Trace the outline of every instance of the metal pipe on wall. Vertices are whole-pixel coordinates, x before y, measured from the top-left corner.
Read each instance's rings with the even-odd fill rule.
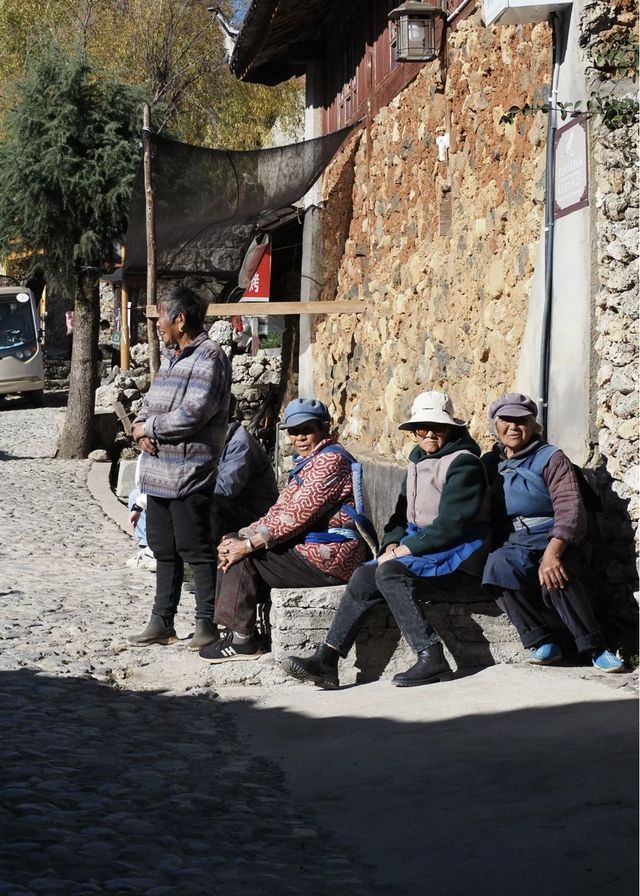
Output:
[[[547,436],[551,349],[553,298],[554,230],[554,141],[557,126],[557,106],[559,73],[566,43],[566,29],[563,25],[563,18],[556,13],[551,13],[550,18],[552,29],[552,73],[546,154],[545,192],[544,251],[545,274],[544,289],[544,298],[539,369],[539,410],[543,436]]]

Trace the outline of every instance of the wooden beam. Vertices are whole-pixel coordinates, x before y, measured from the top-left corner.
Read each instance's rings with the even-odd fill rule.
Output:
[[[226,317],[239,315],[250,316],[321,314],[364,313],[367,303],[363,300],[343,301],[284,302],[257,302],[225,303],[209,304],[206,316]],[[146,314],[148,318],[157,317],[157,307],[153,305],[146,305]]]

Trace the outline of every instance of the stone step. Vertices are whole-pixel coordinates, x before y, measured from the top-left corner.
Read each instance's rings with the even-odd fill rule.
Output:
[[[270,617],[272,650],[256,662],[234,662],[211,666],[208,677],[209,686],[256,685],[260,686],[296,684],[295,680],[285,674],[280,665],[283,658],[289,655],[309,656],[326,634],[346,586],[322,588],[272,589]],[[446,654],[453,670],[476,669],[500,663],[518,662],[523,658],[522,646],[515,630],[494,602],[477,590],[457,595],[458,601],[433,601],[428,606],[429,618],[443,639]],[[367,616],[354,646],[347,659],[340,661],[339,673],[341,686],[380,679],[388,679],[415,663],[415,655],[406,644],[386,606],[381,604],[373,607]]]
[[[427,605],[429,618],[442,638],[449,661],[454,669],[483,667],[502,662],[512,662],[522,658],[522,647],[516,631],[495,603],[478,591],[462,595],[459,601],[434,601]],[[328,588],[292,589],[271,589],[272,659],[276,665],[287,655],[310,655],[316,644],[323,640],[344,590],[344,586]],[[380,604],[371,609],[348,658],[340,663],[340,681],[345,684],[389,677],[415,663],[415,655],[406,644],[386,606]]]

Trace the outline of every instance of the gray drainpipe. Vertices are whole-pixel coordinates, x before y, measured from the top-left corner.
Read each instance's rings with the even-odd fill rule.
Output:
[[[565,54],[567,29],[564,24],[569,20],[563,15],[552,13],[550,19],[552,30],[552,79],[549,106],[548,132],[546,152],[545,196],[545,220],[544,224],[545,242],[545,276],[540,367],[540,389],[539,410],[543,436],[547,436],[551,346],[553,290],[554,238],[554,216],[553,212],[554,196],[554,139],[557,126],[557,107],[559,70]]]

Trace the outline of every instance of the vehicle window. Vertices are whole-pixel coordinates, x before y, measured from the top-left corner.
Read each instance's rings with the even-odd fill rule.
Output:
[[[0,350],[16,347],[35,342],[36,336],[32,310],[30,302],[19,302],[13,298],[9,300],[0,300]]]

